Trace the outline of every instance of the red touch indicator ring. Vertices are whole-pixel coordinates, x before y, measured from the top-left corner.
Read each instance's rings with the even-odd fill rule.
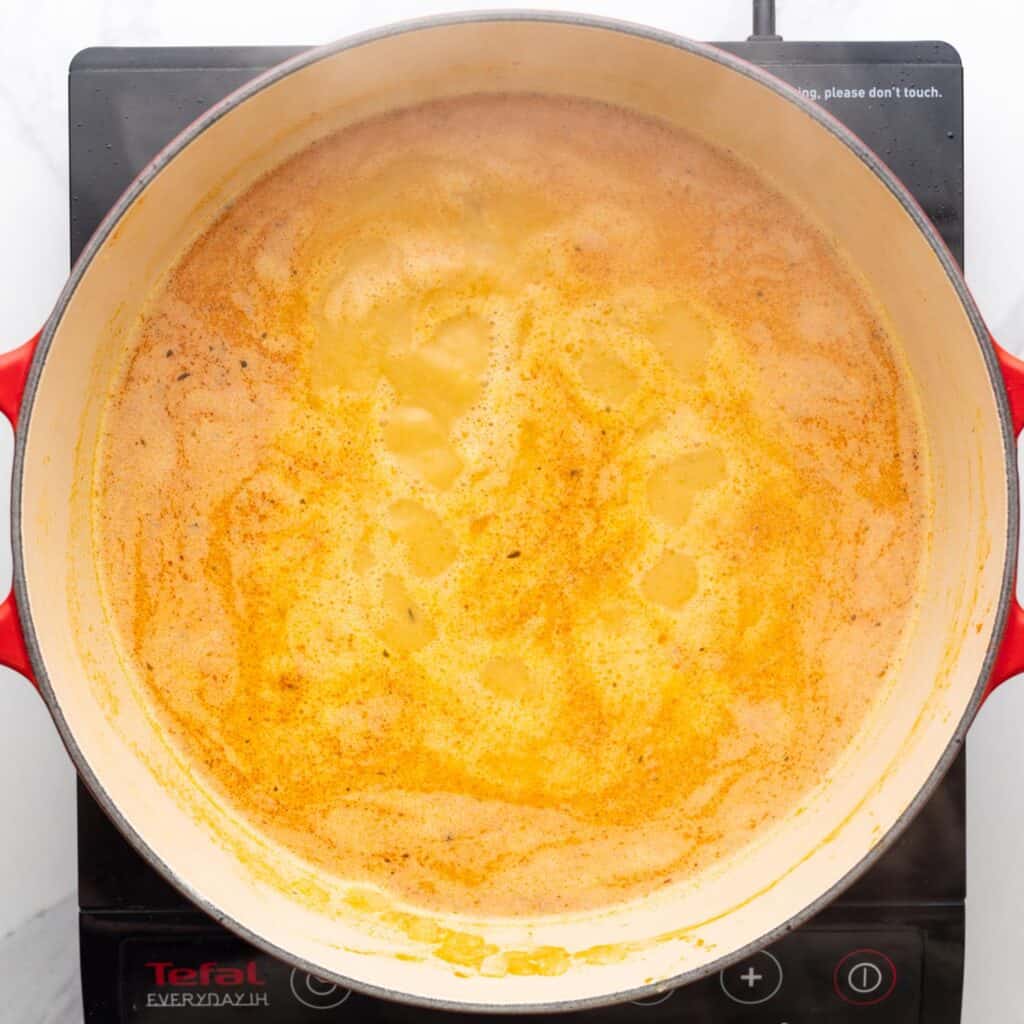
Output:
[[[865,948],[855,950],[845,955],[837,964],[834,971],[833,982],[836,994],[849,1005],[868,1006],[883,1002],[893,993],[897,980],[896,966],[890,957],[877,950]]]

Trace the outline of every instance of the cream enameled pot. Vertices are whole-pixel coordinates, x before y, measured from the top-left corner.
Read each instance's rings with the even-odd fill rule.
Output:
[[[0,609],[0,660],[34,678],[86,785],[143,856],[212,916],[272,954],[354,989],[423,1005],[497,1010],[574,1009],[639,997],[707,975],[809,918],[870,865],[922,805],[958,752],[969,724],[991,686],[1024,667],[1024,616],[1013,598],[1018,521],[1015,436],[1024,415],[1024,365],[994,347],[953,260],[917,205],[878,158],[825,112],[770,75],[712,47],[636,26],[568,15],[493,13],[403,24],[309,51],[257,78],[201,117],[146,167],[88,243],[40,337],[0,359],[0,407],[17,426],[12,505],[15,590]],[[797,815],[720,868],[645,900],[605,911],[529,921],[450,920],[428,923],[387,912],[266,842],[220,806],[166,745],[116,652],[99,598],[89,530],[89,471],[103,399],[149,287],[224,206],[270,167],[323,135],[371,114],[443,96],[481,91],[543,91],[597,99],[665,119],[732,151],[797,199],[853,261],[887,311],[919,387],[935,477],[936,513],[920,621],[911,634],[904,676],[870,717],[856,744]],[[474,948],[513,950],[517,972],[486,967]]]

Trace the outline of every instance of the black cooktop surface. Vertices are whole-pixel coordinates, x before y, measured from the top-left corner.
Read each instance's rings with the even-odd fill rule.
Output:
[[[885,856],[837,901],[810,923],[742,964],[655,1001],[570,1015],[575,1019],[696,1024],[839,1022],[952,1024],[959,1020],[963,967],[963,903],[965,895],[964,758],[960,756],[926,808]],[[80,787],[78,828],[83,990],[86,1020],[106,1024],[203,1024],[207,1022],[408,1021],[467,1016],[416,1009],[368,998],[318,981],[251,948],[208,919],[146,864]],[[759,41],[720,45],[766,67],[816,99],[878,151],[916,196],[958,259],[963,262],[962,68],[957,53],[944,43],[794,43]],[[71,254],[74,259],[111,205],[149,159],[207,106],[297,49],[262,48],[100,48],[83,51],[72,62],[69,78]],[[226,969],[221,975],[200,965],[212,963]]]

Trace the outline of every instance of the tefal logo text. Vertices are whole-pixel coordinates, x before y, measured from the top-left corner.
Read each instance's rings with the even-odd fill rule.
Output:
[[[153,971],[155,985],[159,987],[235,987],[244,985],[265,986],[267,982],[259,975],[257,961],[249,961],[243,966],[223,966],[216,962],[205,962],[196,967],[179,966],[171,962],[148,962],[145,966]]]

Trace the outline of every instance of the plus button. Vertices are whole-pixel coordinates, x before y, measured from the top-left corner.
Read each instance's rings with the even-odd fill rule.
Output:
[[[757,983],[763,979],[764,975],[755,972],[753,966],[749,966],[744,974],[739,975],[740,979],[746,983],[750,989],[753,989]]]
[[[780,963],[774,955],[766,951],[762,951],[749,956],[739,963],[720,972],[720,984],[725,995],[734,1002],[746,1005],[756,1005],[768,1002],[780,991],[783,980],[783,971]]]

